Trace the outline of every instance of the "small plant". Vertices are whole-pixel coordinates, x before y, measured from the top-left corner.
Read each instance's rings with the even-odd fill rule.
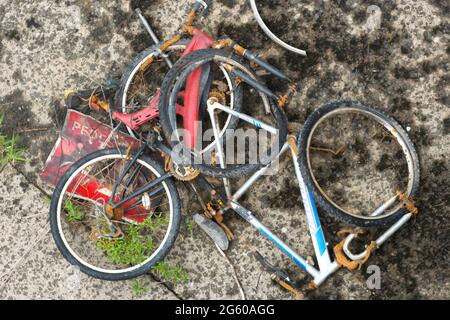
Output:
[[[144,237],[140,235],[140,226],[130,225],[126,235],[123,239],[113,240],[100,239],[97,244],[97,247],[106,252],[111,261],[118,264],[127,265],[136,265],[141,263],[149,257],[154,248],[153,240],[151,236]]]
[[[50,205],[51,201],[51,197],[47,195],[44,195],[43,198],[44,202],[49,205]]]
[[[175,284],[178,283],[187,283],[190,279],[188,274],[186,270],[185,270],[180,266],[171,267],[166,261],[162,261],[158,263],[152,268],[154,269],[162,279],[166,280]]]
[[[146,294],[149,290],[149,289],[144,286],[138,279],[136,279],[132,282],[131,287],[132,290],[135,294],[140,295]]]
[[[156,213],[156,211],[153,215],[144,220],[143,225],[149,229],[149,230],[153,231],[158,229],[169,224],[169,219],[168,215],[164,215],[163,213]]]
[[[85,216],[85,214],[80,208],[75,205],[69,200],[65,202],[64,207],[64,208],[67,213],[67,218],[70,224],[71,223],[78,222],[84,220]]]
[[[18,162],[24,161],[26,160],[23,156],[24,149],[19,148],[17,145],[20,138],[14,134],[11,138],[7,138],[7,137],[0,134],[0,166],[2,167],[8,163],[14,164]],[[0,128],[2,127],[4,120],[4,115],[0,113]]]
[[[106,252],[106,253],[112,262],[125,265],[136,265],[141,263],[147,259],[154,250],[155,244],[151,235],[143,235],[141,234],[144,229],[154,230],[156,226],[160,226],[164,223],[163,219],[153,219],[149,217],[143,223],[136,225],[132,224],[128,225],[126,230],[124,230],[126,235],[123,239],[113,240],[100,239],[97,244],[98,248]]]

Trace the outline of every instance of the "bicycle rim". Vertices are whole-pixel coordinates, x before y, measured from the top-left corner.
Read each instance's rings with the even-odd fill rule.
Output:
[[[156,54],[158,53],[156,49],[153,52],[140,61],[132,71],[127,79],[126,83],[124,87],[124,93],[122,97],[121,105],[122,107],[121,112],[126,114],[138,111],[146,105],[140,107],[131,109],[127,102],[129,97],[128,98],[128,93],[136,75],[139,71],[143,71],[143,79],[148,71],[155,62],[149,63],[147,62],[155,58]],[[230,108],[234,109],[235,105],[235,96],[233,88],[233,84],[230,77],[225,69],[221,68],[221,70],[226,81],[228,88],[227,92],[229,93]],[[184,43],[176,44],[168,48],[167,50],[169,53],[175,51],[183,51],[186,47],[187,41],[183,41]],[[127,130],[131,136],[136,138],[137,136],[136,132],[127,126]],[[222,135],[230,123],[231,117],[229,117],[224,127]],[[202,152],[206,152],[213,147],[212,143],[203,149]],[[148,97],[149,99],[152,97],[149,93]],[[162,61],[158,63],[166,63]],[[145,69],[142,69],[144,65]]]
[[[129,95],[129,91],[132,84],[138,72],[141,71],[142,75],[141,74],[142,80],[141,87],[145,87],[144,80],[145,76],[151,67],[155,65],[155,61],[152,60],[157,56],[158,52],[157,48],[139,62],[131,72],[128,78],[124,87],[121,102],[121,112],[125,114],[136,112],[146,106],[145,104],[141,103],[141,105],[136,107],[132,106],[128,103]],[[171,46],[166,50],[170,53],[177,51],[183,51],[186,47],[186,43],[182,43]],[[136,132],[127,126],[127,130],[132,137],[137,137]],[[148,92],[146,99],[151,99],[153,93]],[[150,87],[152,86],[147,85],[148,89],[146,90],[151,90],[155,88]],[[165,61],[161,61],[157,62],[165,65]]]
[[[378,207],[396,195],[398,191],[410,197],[414,188],[415,172],[413,155],[406,142],[391,122],[367,109],[347,107],[343,107],[327,113],[320,118],[311,129],[307,141],[306,156],[308,169],[311,174],[314,185],[324,198],[336,208],[348,215],[358,219],[373,220],[380,220],[390,217],[402,208],[403,204],[399,202],[386,209],[381,215],[372,216]],[[336,129],[341,128],[345,135],[337,134],[337,130],[331,130],[327,134],[324,124],[334,121],[340,117],[348,118],[347,126],[343,123],[333,125]],[[361,136],[351,130],[351,123],[355,124],[358,120],[362,122],[358,126],[368,138],[368,142],[364,143],[358,140]],[[374,122],[371,127],[362,125],[364,119],[368,119]],[[352,169],[345,168],[345,164],[362,166]],[[371,135],[375,130],[379,130],[381,136]],[[393,159],[391,168],[386,159]],[[345,142],[344,135],[349,138],[349,143]],[[314,133],[322,131],[315,138]],[[375,172],[369,172],[369,166]],[[392,155],[387,154],[390,149]],[[385,174],[389,177],[381,177]]]
[[[206,174],[210,175],[212,174],[231,177],[246,174],[256,170],[265,164],[268,164],[277,154],[281,148],[286,138],[285,132],[285,118],[279,110],[275,110],[276,106],[269,103],[267,98],[263,93],[259,92],[256,94],[261,98],[264,105],[267,103],[270,105],[269,109],[272,110],[271,118],[273,122],[271,125],[276,129],[281,130],[275,135],[270,138],[272,142],[278,141],[278,148],[268,147],[264,150],[266,154],[270,153],[270,156],[264,156],[261,160],[256,163],[249,163],[239,164],[235,167],[220,168],[216,168],[207,164],[195,164],[194,166]],[[177,93],[180,89],[184,81],[193,70],[206,63],[212,62],[220,64],[228,64],[238,68],[248,74],[253,78],[256,78],[248,69],[239,62],[227,56],[227,54],[221,55],[212,55],[204,59],[200,59],[194,63],[185,65],[185,66],[178,75],[178,79],[172,89],[168,103],[168,111],[171,124],[171,129],[175,136],[172,142],[172,146],[177,146],[180,141],[180,137],[178,134],[174,114],[174,109]],[[259,150],[259,154],[264,153]],[[249,154],[248,157],[253,156]],[[202,54],[200,51],[198,54]],[[277,116],[274,116],[276,112]]]

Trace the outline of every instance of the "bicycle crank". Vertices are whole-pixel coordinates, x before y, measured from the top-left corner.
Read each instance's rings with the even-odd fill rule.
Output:
[[[270,274],[271,279],[287,290],[294,294],[298,299],[303,299],[305,298],[304,294],[300,291],[290,279],[288,274],[282,270],[272,265],[256,250],[253,255],[263,268],[266,271]]]

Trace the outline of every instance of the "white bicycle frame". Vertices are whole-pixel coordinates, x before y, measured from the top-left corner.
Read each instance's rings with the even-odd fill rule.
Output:
[[[315,203],[312,195],[305,184],[298,164],[296,150],[292,147],[290,143],[286,142],[277,156],[267,165],[256,172],[233,194],[232,193],[228,179],[222,178],[229,203],[227,208],[231,208],[238,214],[262,233],[278,247],[300,267],[312,276],[314,285],[318,286],[324,282],[326,278],[339,269],[340,265],[336,261],[331,259],[329,254],[328,247],[322,228]],[[313,266],[300,256],[255,217],[252,212],[240,205],[238,201],[255,182],[268,171],[272,164],[282,155],[290,150],[293,163],[303,202],[310,234],[319,268]],[[215,99],[209,99],[207,107],[211,120],[214,133],[219,161],[221,168],[225,168],[223,149],[222,144],[219,138],[219,129],[216,122],[215,115],[216,110],[220,110],[249,123],[272,133],[277,133],[276,129],[250,116],[238,112],[220,104]],[[412,217],[412,213],[407,213],[389,228],[375,241],[378,247],[381,245]],[[366,254],[366,250],[359,254],[354,254],[350,251],[349,246],[351,242],[357,235],[352,233],[346,237],[343,249],[348,258],[354,261],[363,258]],[[380,214],[395,203],[397,196],[391,199],[375,210],[370,216],[375,216]],[[288,139],[292,139],[296,143],[296,136],[289,136]]]

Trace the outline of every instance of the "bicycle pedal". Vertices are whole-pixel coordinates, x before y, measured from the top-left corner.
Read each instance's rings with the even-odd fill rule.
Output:
[[[293,294],[294,294],[297,299],[304,299],[305,297],[305,295],[297,288],[295,286],[292,282],[288,281],[285,279],[283,279],[279,276],[275,274],[271,274],[271,279],[279,284],[279,285]]]
[[[227,250],[229,245],[229,241],[227,236],[225,232],[217,223],[212,220],[208,219],[200,214],[196,213],[192,216],[194,220],[198,225],[214,242],[219,248],[223,251]]]
[[[284,271],[276,267],[271,264],[257,251],[256,251],[252,254],[265,270],[271,274],[275,274],[281,278],[286,280],[290,282],[291,281],[288,274]]]
[[[253,255],[262,266],[270,275],[271,279],[284,288],[295,295],[297,298],[302,299],[306,296],[302,293],[292,281],[289,276],[286,272],[274,266],[267,261],[259,252],[255,251]]]

